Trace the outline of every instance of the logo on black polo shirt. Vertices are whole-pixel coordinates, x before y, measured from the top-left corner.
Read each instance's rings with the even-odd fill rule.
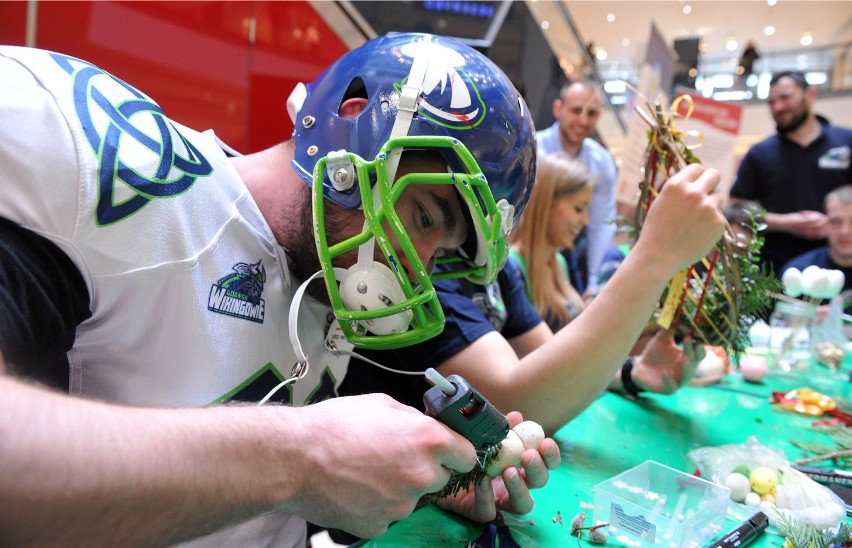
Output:
[[[839,146],[829,150],[819,158],[818,162],[821,169],[833,169],[844,170],[849,168],[852,155],[852,151],[849,146]]]
[[[265,269],[259,260],[258,262],[253,264],[239,263],[233,266],[234,272],[218,280],[211,288],[208,300],[208,310],[219,313],[260,323],[264,322],[265,302],[261,297],[264,284],[266,280]]]

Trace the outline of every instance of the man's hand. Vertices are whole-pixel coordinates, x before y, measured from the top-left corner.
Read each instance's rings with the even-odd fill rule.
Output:
[[[478,522],[488,522],[495,518],[498,510],[522,515],[532,511],[534,503],[529,490],[545,486],[549,478],[549,470],[555,469],[561,463],[561,455],[557,444],[552,438],[545,438],[537,450],[529,449],[524,452],[521,459],[522,464],[520,468],[510,467],[503,471],[500,477],[483,479],[473,490],[462,490],[454,496],[435,501],[438,506]],[[524,420],[519,412],[509,412],[507,416],[511,428]]]
[[[678,347],[671,332],[667,330],[659,330],[647,344],[641,354],[634,359],[634,365],[632,372],[633,381],[641,388],[647,391],[664,394],[670,394],[675,392],[693,378],[697,366],[703,358],[705,351],[703,345],[696,343],[689,338],[684,339],[683,350]]]
[[[780,213],[766,213],[766,221],[769,230],[785,232],[807,239],[815,240],[825,238],[827,233],[828,218],[823,212],[808,210],[782,214]]]
[[[304,448],[305,456],[302,463],[293,463],[289,471],[304,478],[303,494],[295,511],[317,525],[339,528],[363,538],[371,538],[383,533],[391,523],[407,517],[423,495],[439,491],[449,481],[451,469],[462,472],[470,471],[477,461],[476,450],[468,440],[436,420],[383,394],[370,394],[365,396],[342,397],[299,408],[302,424],[311,431],[313,444]],[[309,467],[298,468],[305,463],[310,463]]]
[[[723,234],[726,223],[719,209],[721,197],[713,192],[720,180],[719,172],[714,169],[706,169],[697,164],[691,164],[668,179],[657,197],[650,206],[646,220],[631,255],[646,257],[651,268],[670,278],[672,274],[696,262],[706,255]]]

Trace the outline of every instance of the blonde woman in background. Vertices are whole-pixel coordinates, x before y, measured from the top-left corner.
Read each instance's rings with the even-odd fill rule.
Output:
[[[582,297],[570,283],[567,262],[560,251],[566,249],[573,249],[576,238],[589,222],[588,210],[595,185],[595,178],[586,167],[562,151],[541,158],[538,162],[536,182],[526,210],[518,226],[513,233],[511,255],[520,265],[526,281],[527,294],[543,318],[553,331],[557,331],[576,317],[585,307]]]

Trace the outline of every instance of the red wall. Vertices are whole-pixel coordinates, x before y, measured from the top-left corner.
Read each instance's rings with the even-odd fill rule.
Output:
[[[36,47],[57,51],[87,60],[138,88],[159,103],[169,117],[198,131],[211,128],[227,143],[241,152],[257,151],[289,138],[293,127],[286,112],[286,99],[297,82],[308,82],[348,49],[306,1],[218,1],[214,2],[154,1],[92,1],[72,2],[40,0],[37,4]],[[25,45],[26,2],[0,2],[0,44]],[[252,17],[254,21],[254,43],[249,43]]]

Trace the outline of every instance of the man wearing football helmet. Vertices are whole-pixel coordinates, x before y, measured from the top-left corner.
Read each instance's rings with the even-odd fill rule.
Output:
[[[429,275],[434,262],[448,263],[454,274],[482,282],[493,281],[507,254],[505,238],[524,205],[534,178],[535,140],[526,106],[506,77],[484,56],[458,42],[429,35],[399,34],[375,39],[343,57],[312,83],[298,89],[287,102],[297,126],[292,140],[253,155],[229,157],[212,132],[199,133],[168,119],[152,99],[88,62],[57,53],[27,48],[0,47],[0,254],[0,348],[7,362],[0,366],[0,431],[22,434],[0,448],[0,529],[9,543],[136,544],[261,545],[304,545],[305,519],[369,538],[408,514],[424,494],[440,490],[453,470],[468,471],[477,459],[472,444],[442,424],[381,394],[330,399],[346,371],[346,361],[326,349],[349,342],[379,348],[415,343],[441,331],[442,316]],[[523,456],[523,472],[514,468],[466,496],[449,502],[474,519],[491,520],[497,508],[523,513],[531,508],[530,488],[543,485],[560,456],[554,441],[549,439]],[[271,401],[305,407],[209,405],[237,401]],[[312,279],[321,275],[328,286],[318,299],[306,296]],[[17,377],[39,380],[67,394],[38,387]]]

